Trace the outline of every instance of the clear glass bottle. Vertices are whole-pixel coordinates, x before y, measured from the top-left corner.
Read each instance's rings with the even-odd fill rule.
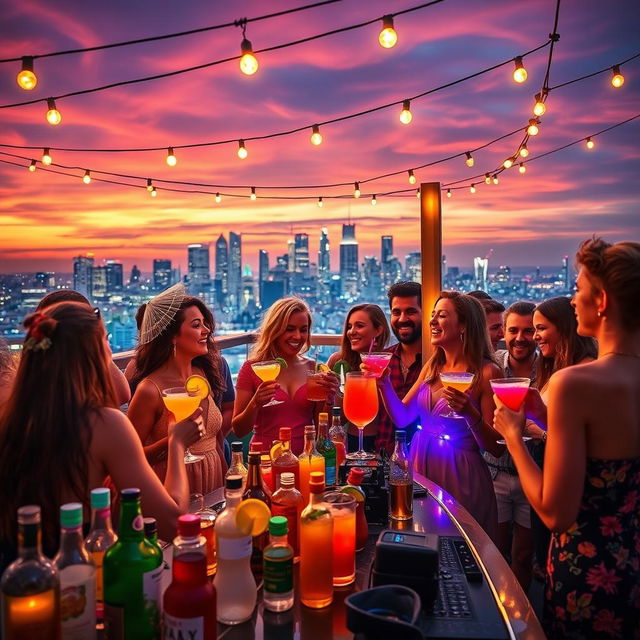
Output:
[[[283,473],[280,479],[281,485],[279,489],[273,493],[272,498],[271,509],[273,516],[285,516],[288,522],[288,540],[294,551],[294,563],[299,562],[299,522],[302,509],[306,506],[302,495],[295,487],[295,476],[291,473]]]
[[[326,487],[329,489],[334,487],[337,483],[337,455],[336,446],[329,436],[328,419],[328,414],[325,412],[320,412],[318,418],[318,429],[316,445],[316,449],[323,457],[325,461],[325,471]]]
[[[60,575],[60,612],[62,623],[62,640],[96,640],[96,568],[85,544],[82,531],[83,509],[81,503],[68,503],[60,507],[60,520],[61,530],[59,550],[53,561]]]
[[[216,522],[215,531],[217,555],[217,570],[214,580],[217,596],[217,617],[219,622],[229,625],[239,624],[251,618],[257,600],[256,583],[251,572],[250,561],[252,550],[252,536],[241,533],[235,522],[236,510],[242,500],[242,478],[239,474],[225,478],[225,493],[226,505]]]
[[[248,470],[244,463],[243,454],[243,445],[241,441],[235,441],[231,443],[232,456],[231,457],[231,463],[225,475],[225,479],[232,475],[241,475],[243,482],[243,490],[245,486]]]
[[[397,429],[395,435],[395,447],[389,463],[389,517],[395,520],[410,520],[413,516],[413,476],[406,445],[406,431]]]
[[[329,437],[334,444],[336,449],[336,460],[337,470],[346,461],[347,447],[347,437],[341,421],[341,407],[332,407],[332,424],[329,433]]]
[[[35,638],[39,640],[61,640],[61,627],[59,603],[60,587],[59,575],[53,564],[42,554],[41,543],[41,511],[39,506],[29,505],[18,508],[18,558],[7,567],[2,576],[0,583],[0,591],[2,599],[1,636],[5,640],[23,640],[27,638]]]
[[[306,425],[304,433],[304,448],[299,457],[299,489],[303,497],[305,505],[309,500],[309,483],[310,473],[316,471],[325,473],[325,462],[324,458],[318,451],[316,447],[315,430],[315,425]]]
[[[90,554],[96,567],[96,616],[98,629],[103,628],[104,599],[103,570],[104,553],[117,541],[117,535],[114,530],[112,524],[110,501],[110,489],[103,487],[92,489],[90,498],[91,502],[92,514],[90,530],[85,542],[87,550]]]
[[[265,547],[263,557],[264,572],[263,591],[263,602],[266,609],[276,612],[289,610],[293,605],[294,601],[293,580],[293,549],[288,542],[287,535],[288,522],[286,517],[280,516],[272,516],[269,522],[269,544]]]

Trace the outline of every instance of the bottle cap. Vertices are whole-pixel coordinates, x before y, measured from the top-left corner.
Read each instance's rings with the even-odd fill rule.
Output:
[[[320,412],[318,415],[319,422],[320,421],[328,421],[328,413],[324,412]]]
[[[240,441],[235,441],[231,443],[231,448],[232,452],[242,452],[243,448],[243,443]]]
[[[263,443],[262,441],[252,440],[249,445],[249,453],[255,453],[253,452],[262,453],[263,449]]]
[[[286,517],[282,516],[272,516],[269,521],[269,533],[274,536],[283,536],[287,534],[288,530],[288,521]]]
[[[341,408],[339,407],[333,407],[332,410],[332,416],[340,416],[341,414]]]
[[[279,439],[282,441],[287,441],[291,440],[291,435],[292,431],[290,427],[280,427],[279,432]]]
[[[184,537],[195,537],[200,535],[200,527],[201,519],[198,514],[185,514],[178,517],[177,531],[179,536]]]
[[[280,482],[282,486],[293,486],[295,483],[295,475],[289,472],[285,472],[280,475]]]
[[[225,487],[230,490],[236,490],[242,488],[242,484],[243,478],[239,475],[231,475],[226,477],[225,482]]]
[[[310,473],[309,482],[309,486],[310,492],[315,494],[323,492],[325,487],[325,476],[324,472],[315,471]]]
[[[132,502],[136,501],[140,499],[140,488],[128,488],[121,491],[121,502]]]
[[[257,452],[251,452],[248,457],[249,463],[259,465],[261,461],[262,456],[261,453]]]
[[[91,507],[95,509],[102,509],[110,507],[110,490],[105,487],[101,487],[92,490],[90,496],[91,494]]]
[[[60,509],[60,522],[62,527],[67,528],[74,528],[82,525],[82,505],[79,503],[69,503],[61,506]]]
[[[315,435],[315,426],[313,425],[306,425],[304,429],[304,431],[305,435]]]
[[[350,470],[348,475],[347,482],[352,485],[357,486],[361,485],[365,474],[364,470],[355,467]]]
[[[271,458],[269,454],[261,454],[260,458],[261,462],[261,464],[266,464],[267,462],[270,466],[271,464]]]
[[[39,524],[41,520],[41,510],[40,506],[36,505],[26,505],[21,507],[17,509],[18,518],[18,522],[23,525],[32,524]]]

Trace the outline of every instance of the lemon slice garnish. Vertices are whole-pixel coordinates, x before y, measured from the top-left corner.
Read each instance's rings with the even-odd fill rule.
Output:
[[[244,535],[256,536],[261,534],[267,529],[271,513],[270,509],[265,503],[260,500],[250,498],[240,503],[236,510],[235,521],[238,528]]]
[[[207,379],[199,375],[190,375],[185,382],[185,387],[188,392],[197,396],[201,399],[205,399],[210,393],[210,387]]]

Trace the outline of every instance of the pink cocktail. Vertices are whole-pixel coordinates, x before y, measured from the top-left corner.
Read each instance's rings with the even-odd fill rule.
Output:
[[[523,403],[530,385],[530,378],[504,378],[502,379],[494,379],[490,380],[491,387],[496,396],[512,411],[519,411]]]
[[[361,354],[361,360],[369,369],[369,371],[374,377],[379,378],[387,367],[392,355],[390,352],[373,352],[371,353],[365,353]]]

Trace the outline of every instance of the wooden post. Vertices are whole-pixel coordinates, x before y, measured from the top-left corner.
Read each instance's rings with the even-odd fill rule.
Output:
[[[421,183],[420,188],[421,271],[422,277],[422,308],[423,312],[422,345],[423,363],[428,358],[431,348],[429,323],[432,309],[442,288],[442,219],[441,186],[439,182],[431,182],[429,183]]]

